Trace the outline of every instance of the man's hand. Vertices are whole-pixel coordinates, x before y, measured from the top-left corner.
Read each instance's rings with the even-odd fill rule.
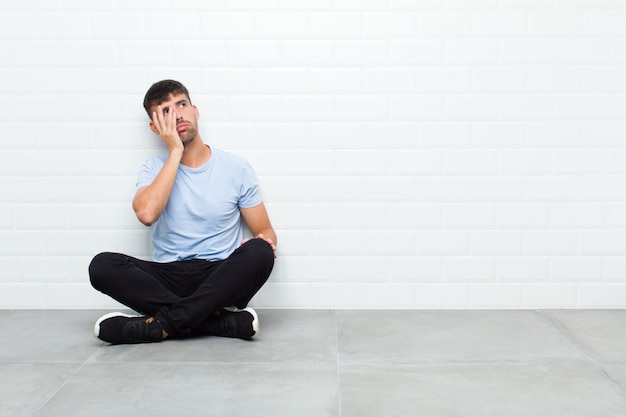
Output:
[[[170,152],[177,151],[183,151],[184,149],[183,143],[177,131],[177,113],[171,108],[165,111],[160,104],[153,113],[152,122],[156,132],[161,138],[161,139]]]
[[[260,234],[255,237],[257,238],[265,240],[271,247],[273,251],[275,260],[277,258],[276,249],[276,247],[274,243],[271,239],[267,238],[265,238],[263,234]],[[245,239],[241,241],[241,245],[242,245],[251,239]]]

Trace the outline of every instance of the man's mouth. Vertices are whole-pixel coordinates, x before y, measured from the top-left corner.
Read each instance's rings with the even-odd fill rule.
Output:
[[[177,128],[177,132],[181,132],[187,129],[189,125],[186,123],[182,123],[178,125],[177,124],[176,130]]]

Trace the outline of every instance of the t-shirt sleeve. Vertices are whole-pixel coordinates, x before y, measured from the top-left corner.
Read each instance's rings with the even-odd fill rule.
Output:
[[[155,168],[153,160],[149,160],[145,161],[138,173],[137,177],[136,188],[138,189],[142,187],[150,185],[155,179],[158,172]]]
[[[244,161],[242,173],[242,183],[238,205],[242,208],[251,208],[257,206],[263,202],[259,187],[259,184],[257,176],[250,164],[246,161]]]

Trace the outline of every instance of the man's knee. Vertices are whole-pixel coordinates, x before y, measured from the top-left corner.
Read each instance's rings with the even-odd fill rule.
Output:
[[[92,260],[88,268],[91,285],[96,289],[101,290],[106,284],[106,277],[110,275],[110,271],[114,262],[114,259],[118,257],[118,254],[108,252],[104,252],[95,256]]]
[[[273,265],[274,259],[274,252],[271,245],[263,239],[259,238],[255,238],[250,241],[255,246],[255,250],[258,255],[263,261],[272,263]]]

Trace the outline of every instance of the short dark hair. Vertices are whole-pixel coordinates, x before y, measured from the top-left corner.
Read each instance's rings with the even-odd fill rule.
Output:
[[[152,117],[150,110],[152,106],[157,105],[168,99],[170,95],[181,94],[185,94],[190,103],[191,103],[190,95],[186,87],[178,81],[172,80],[163,80],[153,84],[149,89],[144,97],[143,106],[149,117]]]

